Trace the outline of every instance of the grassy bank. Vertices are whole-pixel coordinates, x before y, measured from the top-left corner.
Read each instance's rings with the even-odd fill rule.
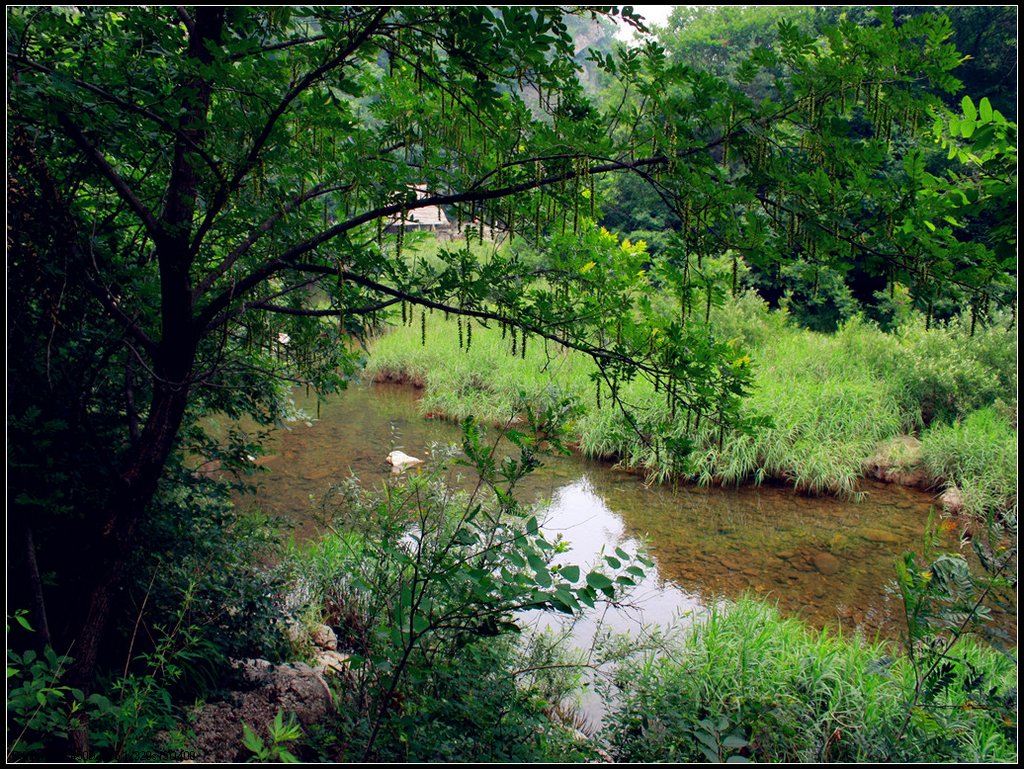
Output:
[[[1015,332],[1000,327],[978,328],[973,337],[959,321],[926,330],[923,319],[916,318],[892,334],[860,321],[847,322],[836,334],[821,334],[794,327],[782,313],[771,312],[750,292],[713,311],[710,329],[720,339],[742,338],[755,364],[754,386],[743,407],[747,415],[769,417],[771,426],[748,435],[726,434],[720,444],[718,431],[705,425],[695,436],[695,449],[686,468],[673,467],[669,458],[647,446],[617,409],[597,407],[590,378],[594,365],[585,357],[536,342],[514,356],[499,330],[474,325],[471,345],[464,342],[469,332],[439,315],[427,316],[425,332],[418,323],[394,330],[374,345],[367,375],[424,384],[423,410],[457,418],[471,415],[501,422],[517,411],[522,396],[537,403],[556,396],[574,396],[586,407],[583,415],[572,426],[574,438],[585,455],[618,459],[661,480],[673,474],[706,483],[737,483],[777,479],[814,493],[851,493],[878,444],[902,433],[919,433],[929,447],[944,445],[953,435],[982,454],[1006,451],[1011,409],[1005,405],[986,418],[969,416],[1002,401],[1015,412],[1016,374]],[[665,417],[665,402],[645,380],[624,384],[621,395],[642,421]],[[972,483],[963,475],[979,465],[960,462],[960,476],[930,448],[928,466],[934,482]],[[1015,497],[1015,476],[1003,473],[999,492]],[[685,424],[679,424],[675,437],[684,437]],[[1001,428],[978,429],[995,421]],[[1015,465],[1015,449],[1008,455]]]
[[[889,647],[809,630],[797,621],[780,618],[774,609],[752,599],[728,608],[718,608],[690,631],[667,638],[665,650],[655,655],[638,655],[620,668],[618,679],[621,704],[611,715],[605,735],[617,761],[722,761],[736,755],[754,761],[790,762],[941,761],[1016,761],[1015,726],[981,704],[975,680],[983,679],[993,697],[1015,702],[1016,662],[966,642],[958,647],[956,664],[950,666],[945,684],[927,704],[921,701],[904,729],[908,704],[915,699],[914,669],[904,657],[892,657]]]
[[[656,630],[639,641],[628,636],[602,640],[597,656],[581,655],[518,626],[521,607],[550,604],[549,598],[596,585],[610,590],[613,583],[572,565],[549,569],[551,545],[542,546],[524,508],[504,508],[507,499],[455,493],[441,481],[447,471],[443,464],[370,491],[351,481],[336,488],[332,533],[294,549],[282,566],[292,585],[292,608],[309,628],[325,622],[334,632],[348,665],[331,680],[340,710],[296,747],[323,760],[587,762],[609,758],[620,762],[749,760],[779,762],[1011,762],[1016,760],[1016,660],[970,641],[949,625],[918,624],[913,647],[814,630],[756,598],[717,604],[690,625]],[[599,730],[590,737],[578,731],[567,703],[581,692],[582,670],[593,663],[611,675],[596,686],[608,710]],[[945,602],[946,592],[915,594],[919,600]]]

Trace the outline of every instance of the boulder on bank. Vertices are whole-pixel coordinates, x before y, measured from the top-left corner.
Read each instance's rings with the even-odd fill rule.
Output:
[[[201,754],[200,762],[228,762],[243,761],[251,756],[242,744],[244,722],[266,741],[268,727],[279,710],[294,714],[303,729],[323,720],[334,710],[332,695],[323,673],[303,663],[275,665],[265,660],[253,659],[234,663],[240,671],[245,690],[233,692],[227,700],[206,705],[199,711],[194,724],[195,737],[193,748]]]
[[[965,499],[962,491],[957,486],[950,486],[939,496],[939,501],[942,507],[943,511],[951,515],[956,515],[962,512],[965,504]]]
[[[338,647],[338,640],[335,632],[329,625],[321,624],[314,627],[311,640],[318,649],[336,651]]]
[[[929,484],[930,478],[923,464],[922,442],[916,438],[906,435],[899,435],[878,445],[873,456],[864,463],[864,471],[867,476],[885,482],[909,486],[924,487]]]

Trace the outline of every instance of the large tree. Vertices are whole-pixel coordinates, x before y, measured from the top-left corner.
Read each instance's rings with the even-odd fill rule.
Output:
[[[592,354],[610,399],[620,377],[646,375],[679,407],[728,424],[749,375],[733,350],[687,322],[713,298],[700,259],[730,250],[764,266],[799,257],[821,265],[861,264],[924,291],[946,283],[985,288],[1004,268],[988,249],[959,244],[951,226],[934,227],[929,217],[964,213],[950,197],[954,186],[929,180],[911,139],[943,109],[934,91],[958,87],[949,72],[959,61],[943,17],[917,16],[899,27],[886,17],[870,28],[843,23],[822,42],[783,24],[775,50],[756,49],[736,74],[742,81],[763,68],[778,74],[766,99],[755,100],[734,84],[670,60],[653,44],[593,58],[620,90],[604,109],[597,108],[577,83],[574,44],[559,8],[330,7],[318,9],[64,7],[13,9],[8,16],[9,500],[27,601],[45,610],[37,557],[55,572],[66,613],[57,635],[74,642],[77,683],[90,683],[127,559],[166,466],[196,414],[211,410],[273,418],[284,380],[331,389],[356,362],[355,341],[373,321],[435,310],[516,328],[520,338],[545,338]],[[670,253],[653,263],[594,232],[595,175],[633,173],[650,185],[683,225]],[[426,206],[440,206],[470,234],[493,230],[550,245],[540,267],[500,255],[481,261],[457,244],[442,253],[443,267],[409,258],[399,220]],[[679,299],[679,311],[666,316],[643,297],[655,288]],[[575,10],[578,15],[612,16],[613,9]]]

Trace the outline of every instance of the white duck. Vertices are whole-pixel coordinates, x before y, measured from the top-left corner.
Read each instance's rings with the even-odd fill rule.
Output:
[[[396,474],[401,472],[411,467],[423,464],[423,460],[410,456],[400,451],[395,450],[389,453],[385,461],[393,467],[392,472]]]

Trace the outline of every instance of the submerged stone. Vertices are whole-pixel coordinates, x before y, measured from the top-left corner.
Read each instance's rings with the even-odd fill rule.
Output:
[[[863,528],[860,533],[864,538],[872,542],[879,543],[898,543],[902,540],[899,536],[891,532],[875,528]]]
[[[841,562],[835,556],[830,553],[824,552],[818,552],[812,558],[812,562],[816,570],[825,575],[832,575],[837,573],[841,567]]]

